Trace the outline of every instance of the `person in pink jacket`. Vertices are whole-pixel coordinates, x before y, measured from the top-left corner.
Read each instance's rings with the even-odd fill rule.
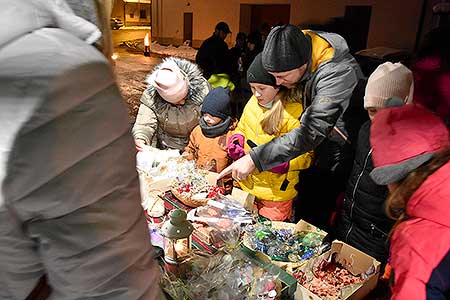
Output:
[[[449,299],[450,289],[450,159],[449,132],[445,124],[437,115],[420,105],[411,104],[401,107],[386,108],[377,113],[372,123],[370,140],[373,148],[372,156],[375,168],[371,173],[372,179],[378,184],[388,186],[390,194],[386,201],[386,213],[397,222],[391,234],[390,262],[393,272],[392,300],[437,299]]]

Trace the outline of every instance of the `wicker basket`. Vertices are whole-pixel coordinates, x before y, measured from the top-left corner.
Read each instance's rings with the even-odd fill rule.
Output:
[[[206,205],[209,199],[207,198],[198,199],[194,199],[190,197],[187,197],[178,192],[176,189],[172,188],[171,191],[174,196],[180,201],[184,204],[190,207],[194,208]]]

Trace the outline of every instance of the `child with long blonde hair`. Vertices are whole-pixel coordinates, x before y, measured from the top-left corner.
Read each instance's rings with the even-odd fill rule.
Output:
[[[303,106],[301,102],[301,89],[280,89],[275,82],[275,78],[263,69],[261,58],[258,54],[249,68],[247,74],[247,79],[252,89],[253,95],[245,107],[243,113],[235,131],[228,141],[228,153],[232,159],[236,160],[243,156],[253,147],[269,142],[274,138],[281,136],[300,125],[300,117],[303,111]],[[310,166],[312,159],[312,153],[308,152],[288,162],[278,165],[270,170],[261,172],[255,171],[245,180],[238,180],[240,187],[244,190],[256,196],[259,214],[272,220],[279,221],[290,220],[292,213],[293,200],[297,194],[295,187],[299,180],[299,171]]]

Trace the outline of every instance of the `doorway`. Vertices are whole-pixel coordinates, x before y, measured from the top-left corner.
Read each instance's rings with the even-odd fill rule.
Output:
[[[369,32],[371,14],[372,10],[372,6],[361,6],[346,6],[344,18],[347,30],[347,36],[344,36],[347,40],[351,53],[354,53],[367,47],[368,34]]]
[[[188,41],[188,45],[191,46],[192,45],[193,29],[193,13],[184,13],[183,32],[183,43],[187,41]]]
[[[290,4],[241,4],[240,7],[240,26],[239,31],[243,32],[247,34],[253,31],[260,31],[263,35],[267,34],[271,27],[276,25],[283,24],[288,24],[290,19]]]

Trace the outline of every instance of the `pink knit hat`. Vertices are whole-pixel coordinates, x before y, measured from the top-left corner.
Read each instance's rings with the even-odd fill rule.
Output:
[[[148,82],[154,87],[162,98],[168,102],[173,104],[177,104],[181,100],[185,98],[188,93],[188,83],[186,77],[175,62],[171,61],[166,61],[162,63],[161,68],[155,71],[150,77]]]
[[[372,157],[375,168],[370,174],[371,178],[379,185],[384,185],[398,181],[423,164],[433,158],[435,152],[448,145],[449,141],[449,132],[444,122],[430,111],[420,105],[412,104],[399,107],[385,108],[376,114],[371,125],[370,142],[373,150]]]
[[[374,107],[375,108],[384,108],[387,100],[392,97],[397,97],[401,99],[406,103],[411,103],[414,88],[412,71],[400,63],[396,63],[386,62],[377,67],[377,68],[370,76],[367,83],[364,99],[364,108]]]

